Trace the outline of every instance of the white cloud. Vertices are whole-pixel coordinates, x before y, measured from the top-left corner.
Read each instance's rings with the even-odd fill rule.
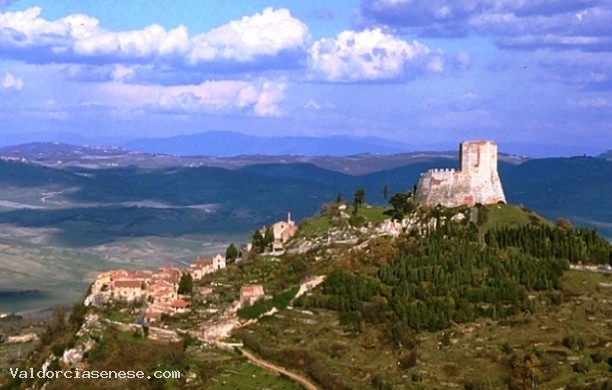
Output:
[[[253,107],[254,114],[257,116],[266,117],[273,117],[282,115],[278,104],[284,97],[284,93],[287,85],[283,83],[278,83],[264,82],[261,88],[261,91],[256,102]]]
[[[23,80],[20,78],[16,77],[10,73],[6,71],[5,75],[0,84],[4,89],[14,89],[18,91],[22,89],[23,85]]]
[[[604,50],[609,50],[612,31],[609,26],[612,22],[612,0],[531,0],[527,1],[501,0],[363,0],[361,8],[361,21],[366,26],[391,25],[419,35],[438,35],[462,37],[472,33],[491,35],[499,37],[508,42],[507,46],[520,47],[550,47],[579,46],[592,50],[600,47]]]
[[[198,85],[174,86],[139,85],[117,83],[108,83],[100,85],[98,94],[99,104],[115,106],[125,110],[131,110],[144,109],[157,112],[177,114],[211,113],[220,112],[243,112],[249,115],[265,117],[282,115],[279,105],[283,100],[286,87],[285,82],[226,80],[207,81]]]
[[[195,63],[203,61],[211,61],[216,59],[233,60],[241,62],[251,61],[259,56],[266,55],[270,56],[286,50],[303,50],[308,36],[308,28],[304,23],[293,17],[287,9],[275,10],[267,7],[262,13],[257,13],[252,16],[246,16],[239,20],[232,21],[209,32],[194,37],[189,58],[190,62]]]
[[[54,61],[61,59],[67,62],[75,61],[79,58],[106,56],[112,59],[132,60],[154,56],[163,56],[184,53],[189,47],[188,33],[184,26],[180,26],[172,30],[167,31],[156,23],[141,30],[137,30],[121,32],[110,32],[99,27],[100,20],[83,14],[73,14],[55,21],[49,21],[41,17],[41,7],[33,7],[24,11],[0,13],[0,33],[0,45],[15,50],[20,50],[27,53],[37,48],[44,48],[48,50],[39,53],[40,61]]]
[[[309,30],[306,25],[292,16],[288,10],[267,8],[261,13],[230,22],[208,32],[191,37],[186,27],[182,25],[168,31],[156,23],[139,30],[113,32],[101,29],[99,19],[83,14],[73,14],[54,21],[49,21],[41,17],[41,7],[33,7],[24,11],[0,13],[0,49],[5,48],[4,55],[23,59],[36,58],[36,62],[53,62],[78,63],[83,61],[113,63],[160,61],[164,63],[197,65],[201,63],[220,61],[251,62],[262,56],[274,56],[285,51],[304,52]]]
[[[409,43],[386,33],[379,28],[357,32],[353,31],[343,31],[334,39],[322,39],[315,42],[310,50],[311,71],[315,78],[336,82],[351,82],[373,80],[385,80],[401,78],[407,66],[416,63],[431,52],[426,46],[416,41]]]
[[[40,43],[45,39],[53,40],[68,34],[70,29],[68,25],[62,21],[52,22],[40,18],[41,11],[40,7],[33,7],[24,11],[16,12],[8,12],[0,14],[0,27],[4,30],[11,29],[16,33],[22,34],[26,39],[21,41],[23,45],[33,44],[38,38]]]
[[[461,38],[479,36],[491,38],[499,49],[522,50],[522,55],[511,54],[508,62],[535,63],[550,76],[561,78],[564,83],[578,83],[589,87],[610,89],[612,63],[609,55],[612,45],[612,0],[413,0],[362,0],[358,19],[362,27],[393,26],[403,32],[425,36],[441,36]],[[581,57],[586,59],[570,68],[564,66],[568,57]],[[603,74],[606,80],[595,80]]]

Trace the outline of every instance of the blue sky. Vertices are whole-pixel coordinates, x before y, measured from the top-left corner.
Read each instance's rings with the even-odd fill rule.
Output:
[[[271,1],[235,0],[229,1],[83,0],[0,0],[0,144],[36,139],[51,140],[67,133],[102,142],[195,133],[211,130],[228,130],[257,135],[347,135],[384,137],[419,147],[430,145],[454,145],[464,139],[484,138],[497,140],[501,149],[518,152],[522,144],[562,145],[577,153],[595,153],[612,147],[612,0],[453,0]]]

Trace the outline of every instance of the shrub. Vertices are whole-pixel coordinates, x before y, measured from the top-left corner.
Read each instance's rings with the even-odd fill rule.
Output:
[[[513,350],[509,343],[508,342],[504,342],[501,348],[502,352],[505,354],[509,355],[511,354]]]
[[[567,348],[573,350],[578,351],[582,350],[585,346],[585,342],[581,338],[572,335],[565,337],[562,341],[563,345]]]
[[[365,217],[361,215],[357,214],[352,214],[349,220],[349,221],[352,226],[356,228],[360,228],[366,225],[367,221]]]
[[[399,364],[400,368],[405,369],[409,369],[414,367],[417,363],[417,355],[416,350],[413,350],[408,353],[401,356],[399,360]]]

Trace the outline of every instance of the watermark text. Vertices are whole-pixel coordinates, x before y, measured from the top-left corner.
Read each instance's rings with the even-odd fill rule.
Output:
[[[181,371],[155,371],[148,375],[143,371],[139,370],[81,370],[77,368],[74,370],[41,370],[13,368],[9,368],[9,373],[12,378],[27,379],[181,379]]]

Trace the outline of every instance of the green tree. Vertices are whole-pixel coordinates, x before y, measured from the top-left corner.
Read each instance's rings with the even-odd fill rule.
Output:
[[[415,210],[415,206],[412,200],[411,194],[400,193],[396,193],[390,197],[389,202],[393,209],[391,212],[391,216],[395,219],[402,219],[406,213],[410,213]]]
[[[365,199],[366,192],[365,189],[361,188],[360,188],[356,190],[354,197],[356,203],[360,206],[364,203]]]
[[[191,295],[193,291],[193,279],[190,273],[184,273],[181,277],[179,284],[178,290],[178,294],[187,294]]]
[[[263,251],[266,247],[265,239],[260,230],[256,230],[253,235],[252,238],[252,246],[254,251],[259,253]]]
[[[406,194],[402,193],[396,193],[389,199],[389,203],[393,208],[393,213],[392,217],[395,219],[403,219],[405,207],[408,201]]]
[[[366,193],[365,189],[361,188],[360,188],[358,189],[357,189],[354,195],[354,200],[353,205],[354,209],[353,213],[356,215],[360,206],[364,203],[365,199],[365,193]]]
[[[265,247],[266,248],[270,249],[274,241],[274,235],[273,231],[270,227],[266,228],[266,229],[264,237]]]
[[[239,253],[237,248],[236,247],[233,242],[231,243],[230,243],[226,250],[225,256],[227,261],[230,262],[234,262],[238,256]]]

